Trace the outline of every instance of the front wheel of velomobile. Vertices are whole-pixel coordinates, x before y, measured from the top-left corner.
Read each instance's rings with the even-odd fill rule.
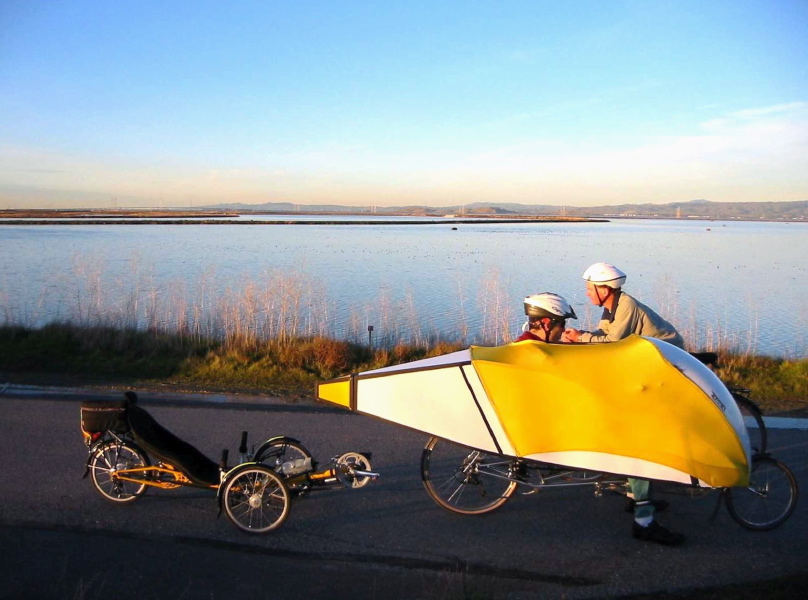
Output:
[[[146,478],[145,471],[130,472],[134,469],[141,469],[149,466],[147,455],[133,444],[117,441],[109,441],[98,446],[94,451],[89,463],[91,479],[97,491],[107,500],[117,503],[126,503],[134,501],[146,491],[147,485],[136,480]],[[130,478],[137,481],[126,480]]]
[[[290,509],[290,496],[287,486],[273,470],[263,465],[246,466],[235,473],[227,480],[223,493],[223,500],[225,511],[230,521],[241,530],[250,533],[265,533],[280,527],[287,517]]]
[[[798,488],[794,475],[785,465],[768,456],[757,456],[753,458],[749,487],[737,487],[729,488],[726,493],[727,507],[731,516],[742,526],[755,530],[767,530],[775,528],[787,520],[795,508],[798,496]]]
[[[504,504],[515,491],[518,483],[509,478],[512,460],[497,454],[489,454],[433,436],[427,443],[422,454],[421,469],[423,482],[428,493],[439,506],[453,512],[468,515],[484,514],[492,511]]]

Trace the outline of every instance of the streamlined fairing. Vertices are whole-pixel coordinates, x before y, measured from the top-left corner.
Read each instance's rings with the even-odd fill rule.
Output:
[[[742,416],[729,391],[710,369],[682,349],[655,339],[632,336],[618,342],[599,344],[555,344],[527,341],[494,347],[473,346],[463,351],[338,378],[318,385],[318,399],[480,450],[582,469],[720,488],[747,484],[751,449]]]

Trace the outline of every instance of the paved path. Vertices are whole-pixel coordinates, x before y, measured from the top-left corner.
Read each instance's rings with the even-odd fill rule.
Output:
[[[607,494],[597,500],[583,489],[553,490],[514,498],[497,512],[480,518],[455,516],[440,509],[428,498],[420,482],[419,457],[426,435],[333,408],[246,397],[142,395],[143,404],[164,425],[213,458],[226,446],[234,456],[241,429],[249,429],[252,443],[277,432],[300,438],[321,461],[348,450],[373,451],[373,467],[382,473],[382,481],[361,490],[326,490],[295,502],[288,520],[278,532],[259,537],[240,533],[223,517],[217,519],[213,495],[194,489],[150,492],[132,505],[118,506],[105,502],[81,476],[86,454],[78,428],[78,398],[66,390],[9,389],[0,400],[0,451],[5,469],[0,494],[1,598],[135,598],[220,599],[237,597],[365,599],[464,598],[520,599],[559,598],[608,598],[631,594],[676,591],[763,580],[808,571],[808,512],[803,503],[784,526],[769,532],[750,532],[734,523],[723,508],[712,518],[717,495],[693,499],[674,486],[658,486],[657,493],[672,503],[664,522],[688,535],[688,543],[674,549],[636,541],[629,536],[631,516],[622,510],[622,497]],[[803,429],[773,428],[769,435],[772,452],[790,466],[800,481],[808,481],[808,436]]]

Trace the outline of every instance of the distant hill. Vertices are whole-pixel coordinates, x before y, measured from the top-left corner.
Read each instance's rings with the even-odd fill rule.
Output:
[[[512,203],[476,203],[460,206],[429,207],[425,206],[363,207],[336,205],[306,205],[284,202],[256,204],[221,204],[204,208],[244,212],[299,213],[347,213],[425,215],[463,214],[468,215],[501,215],[510,216],[525,215],[597,217],[672,218],[737,220],[775,220],[808,221],[808,201],[782,202],[712,202],[701,198],[691,201],[663,204],[627,204],[586,207],[526,204]]]

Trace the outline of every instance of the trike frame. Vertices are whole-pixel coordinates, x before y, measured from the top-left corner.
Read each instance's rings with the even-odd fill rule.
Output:
[[[285,436],[273,436],[253,450],[247,449],[247,432],[242,432],[238,463],[228,467],[228,451],[224,450],[217,466],[193,447],[160,427],[156,431],[162,435],[150,438],[148,450],[135,433],[126,415],[137,396],[130,393],[125,402],[87,403],[82,404],[82,430],[88,451],[84,477],[90,476],[95,488],[106,500],[119,504],[131,503],[141,497],[148,488],[171,489],[191,487],[215,491],[219,508],[238,529],[250,533],[266,533],[281,526],[289,514],[291,499],[311,490],[340,486],[359,488],[378,478],[378,474],[371,471],[370,456],[353,452],[337,456],[320,469],[309,452],[298,440]],[[94,427],[85,424],[84,410],[103,410],[115,415],[105,420],[104,426]],[[170,444],[160,447],[161,437]],[[138,407],[141,415],[148,414]]]

